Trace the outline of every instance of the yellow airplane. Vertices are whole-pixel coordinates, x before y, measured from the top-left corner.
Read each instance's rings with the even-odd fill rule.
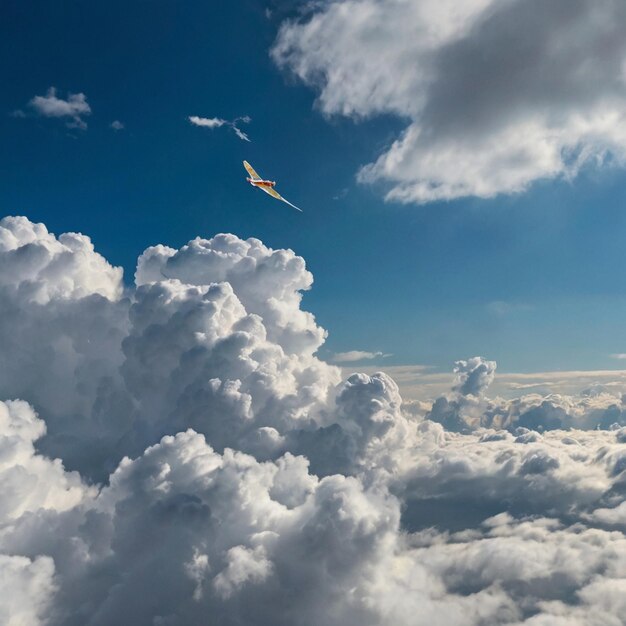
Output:
[[[252,186],[259,188],[271,196],[289,205],[302,213],[304,211],[290,202],[283,197],[274,189],[276,182],[262,179],[250,164],[244,160],[243,164],[250,177],[246,179]]]

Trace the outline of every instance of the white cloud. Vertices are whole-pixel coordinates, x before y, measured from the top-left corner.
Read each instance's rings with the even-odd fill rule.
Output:
[[[470,196],[487,197],[523,191],[535,181],[554,178],[571,179],[586,165],[616,164],[622,166],[626,159],[626,82],[622,71],[626,60],[626,36],[620,25],[626,20],[626,6],[618,0],[553,1],[526,0],[498,3],[492,0],[408,2],[404,0],[324,0],[313,7],[302,19],[283,22],[273,49],[273,60],[319,90],[318,107],[326,114],[361,118],[390,113],[408,121],[404,133],[374,162],[362,168],[357,177],[362,182],[384,181],[389,189],[387,200],[421,203]]]
[[[220,127],[227,123],[225,120],[218,118],[206,118],[195,116],[189,116],[188,118],[190,122],[194,125],[211,129]]]
[[[225,125],[231,128],[236,135],[242,140],[249,142],[250,140],[247,134],[240,129],[237,125],[240,121],[247,124],[251,122],[251,117],[247,116],[238,117],[231,121],[215,117],[216,118],[207,118],[195,116],[189,116],[188,119],[192,125],[213,129],[221,127]]]
[[[139,257],[134,286],[123,287],[121,272],[99,255],[85,235],[55,235],[23,218],[5,218],[0,225],[0,398],[24,398],[0,402],[0,620],[12,625],[101,626],[123,623],[183,626],[213,620],[219,624],[453,626],[621,623],[626,554],[623,484],[626,469],[625,432],[621,398],[613,388],[594,387],[576,396],[531,394],[508,400],[487,395],[497,383],[495,362],[476,357],[457,362],[445,396],[433,404],[404,405],[397,383],[385,373],[353,374],[343,381],[338,368],[316,358],[327,334],[301,306],[302,294],[314,280],[303,260],[290,250],[272,250],[258,240],[225,235],[193,240],[178,250],[161,245],[149,248]],[[507,375],[507,383],[533,384],[532,375]],[[568,379],[568,373],[556,373],[549,383]],[[580,384],[589,373],[569,373]],[[421,367],[422,376],[443,376]]]
[[[54,118],[71,118],[65,124],[71,128],[77,128],[83,130],[87,129],[87,124],[82,118],[91,114],[91,108],[87,101],[84,93],[69,93],[66,100],[58,97],[56,87],[50,87],[45,96],[36,96],[29,102],[29,106],[40,116]]]
[[[52,604],[52,598],[56,588],[54,581],[54,563],[50,557],[38,557],[32,560],[25,557],[4,555],[0,553],[0,622],[7,626],[42,626],[48,622],[48,612]]]
[[[43,508],[58,511],[64,511],[77,505],[88,491],[83,485],[78,474],[65,472],[61,465],[35,455],[33,443],[45,433],[46,427],[43,421],[37,418],[31,407],[23,401],[0,402],[1,449],[0,456],[0,481],[3,486],[3,498],[0,507],[0,520],[3,526],[29,512],[33,512]]]
[[[610,355],[610,357],[615,359],[622,360],[626,359],[626,353],[614,353]]]
[[[455,363],[454,372],[457,376],[455,388],[461,395],[469,395],[480,396],[489,386],[494,381],[496,366],[496,362],[486,360],[481,357],[474,357],[467,360],[460,360]]]
[[[118,120],[114,120],[110,125],[110,128],[116,131],[122,130],[126,127],[125,126],[122,122]]]
[[[0,286],[19,290],[19,297],[24,300],[44,304],[54,299],[67,300],[81,299],[89,295],[97,294],[111,300],[119,299],[122,293],[122,273],[120,268],[114,268],[100,255],[95,251],[90,239],[79,233],[65,233],[58,238],[47,231],[45,225],[33,223],[22,217],[8,217],[0,220],[0,254],[3,270],[0,274]]]
[[[379,357],[387,358],[386,357],[392,356],[379,351],[375,352],[353,350],[345,352],[335,353],[333,357],[333,361],[338,363],[351,362],[366,360],[370,360]]]

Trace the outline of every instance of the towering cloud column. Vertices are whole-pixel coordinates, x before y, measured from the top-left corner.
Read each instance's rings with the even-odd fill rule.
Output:
[[[106,263],[83,234],[54,235],[24,218],[5,218],[0,223],[0,437],[0,620],[9,626],[189,625],[212,621],[223,625],[454,626],[621,623],[624,614],[626,519],[622,497],[626,457],[619,399],[606,392],[574,398],[527,396],[511,401],[486,396],[496,363],[477,357],[455,363],[456,380],[449,396],[435,401],[424,420],[404,413],[398,385],[384,373],[351,375],[342,382],[339,370],[315,356],[326,336],[311,314],[300,309],[301,293],[313,283],[304,261],[289,250],[272,250],[257,240],[226,235],[194,240],[179,250],[156,245],[140,256],[134,286],[124,286],[121,271]]]

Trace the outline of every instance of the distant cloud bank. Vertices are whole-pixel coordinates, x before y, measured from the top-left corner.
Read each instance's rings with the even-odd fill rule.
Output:
[[[494,0],[428,0],[414,3],[397,0],[321,0],[300,18],[283,22],[271,53],[276,63],[319,91],[318,108],[325,114],[363,119],[389,113],[407,121],[405,131],[373,162],[359,170],[358,179],[364,183],[383,183],[387,200],[417,204],[473,196],[486,198],[523,191],[536,181],[547,179],[572,179],[585,167],[626,165],[626,4],[620,0],[552,0],[515,0],[507,3]]]

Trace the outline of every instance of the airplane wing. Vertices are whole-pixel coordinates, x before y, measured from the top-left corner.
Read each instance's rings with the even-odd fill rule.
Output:
[[[304,211],[290,202],[280,195],[274,188],[261,186],[261,189],[273,197],[289,205],[302,213]]]
[[[260,180],[261,178],[259,175],[249,163],[245,160],[244,159],[243,164],[246,170],[252,179],[256,179]]]

